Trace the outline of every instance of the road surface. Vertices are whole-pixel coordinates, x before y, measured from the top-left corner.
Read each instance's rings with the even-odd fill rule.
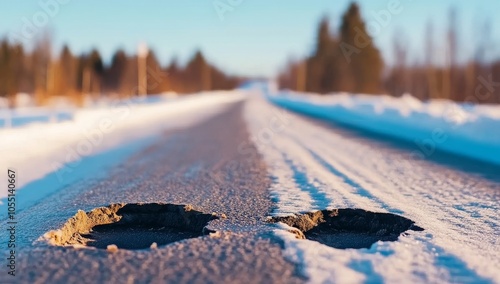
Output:
[[[499,243],[499,201],[500,184],[495,167],[479,164],[467,166],[466,160],[456,157],[441,159],[439,153],[427,160],[412,160],[407,158],[412,146],[353,131],[284,111],[268,103],[255,91],[243,102],[233,103],[218,114],[195,126],[166,132],[147,147],[138,151],[124,162],[101,175],[74,182],[17,214],[19,232],[16,239],[20,246],[14,283],[248,283],[361,282],[500,282]],[[98,249],[49,246],[39,238],[49,231],[58,229],[79,210],[87,211],[114,203],[141,203],[159,203],[190,204],[200,212],[223,214],[228,217],[209,222],[208,228],[222,234],[188,239],[155,249],[137,250],[120,249],[113,253]],[[268,216],[280,216],[334,208],[354,208],[402,215],[416,222],[424,231],[405,234],[397,242],[377,242],[369,249],[334,249],[312,241],[296,239],[293,234],[266,222]],[[12,277],[2,272],[0,283],[12,281]],[[2,248],[7,245],[2,237]]]

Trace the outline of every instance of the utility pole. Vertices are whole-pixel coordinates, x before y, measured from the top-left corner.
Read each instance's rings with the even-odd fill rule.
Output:
[[[146,44],[144,43],[140,43],[138,49],[138,95],[141,96],[146,96],[147,94],[147,64],[148,48]]]

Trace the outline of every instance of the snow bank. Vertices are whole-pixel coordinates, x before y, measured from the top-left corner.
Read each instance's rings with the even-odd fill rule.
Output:
[[[51,183],[44,183],[43,188],[37,188],[23,198],[38,199],[73,181],[83,164],[81,161],[131,142],[147,139],[155,135],[159,135],[166,129],[188,126],[203,120],[221,110],[226,104],[243,98],[238,92],[214,92],[209,94],[201,94],[185,96],[173,99],[152,98],[142,101],[122,101],[102,107],[74,110],[68,119],[57,123],[33,123],[21,127],[11,128],[0,128],[0,168],[4,169],[11,168],[18,170],[17,188],[22,192],[24,187],[31,182],[41,179],[54,172],[58,174]],[[92,167],[109,162],[104,160],[93,161]],[[116,155],[103,156],[103,159],[118,159]],[[0,198],[4,198],[8,191],[1,191]],[[40,115],[47,110],[39,109]]]
[[[270,101],[285,108],[308,115],[341,123],[351,126],[402,139],[415,143],[416,149],[414,154],[423,157],[431,156],[437,149],[500,165],[500,106],[488,105],[468,105],[442,100],[436,100],[429,102],[422,102],[408,95],[398,98],[386,96],[352,95],[342,93],[333,95],[324,96],[312,94],[303,94],[291,92],[272,93],[267,96]]]
[[[74,104],[66,97],[53,97],[50,102],[49,106],[41,107],[35,107],[32,96],[21,93],[16,96],[16,108],[12,109],[8,108],[8,100],[4,98],[0,98],[0,128],[22,127],[34,123],[48,123],[61,122],[74,119],[74,114],[77,109]],[[124,100],[119,100],[115,97],[111,96],[107,97],[101,97],[97,99],[90,96],[84,97],[84,105],[86,109],[108,108],[116,106],[118,104],[124,105],[149,104],[164,103],[168,101],[175,100],[180,98],[177,93],[171,92],[167,92],[157,95],[148,95],[147,97],[135,98]]]

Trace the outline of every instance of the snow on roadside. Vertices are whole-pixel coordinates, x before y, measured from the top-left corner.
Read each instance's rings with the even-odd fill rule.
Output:
[[[27,94],[19,93],[17,96],[16,108],[12,109],[8,108],[8,100],[4,98],[0,98],[0,128],[22,127],[35,123],[50,123],[61,122],[74,119],[74,113],[79,110],[67,97],[53,97],[48,105],[43,107],[36,107],[32,97]],[[178,94],[173,92],[166,92],[161,94],[138,98],[133,98],[126,100],[120,100],[115,97],[103,97],[97,98],[90,96],[84,96],[84,105],[86,110],[99,108],[104,109],[112,107],[118,104],[123,105],[165,103],[168,101],[179,99]]]
[[[60,187],[70,180],[70,176],[80,164],[81,159],[99,154],[129,142],[144,139],[153,135],[161,134],[162,130],[192,125],[218,112],[228,103],[237,101],[243,98],[238,92],[212,92],[185,96],[174,99],[149,101],[139,103],[130,101],[121,102],[103,107],[76,110],[72,115],[72,119],[57,123],[33,123],[22,127],[7,129],[0,129],[0,169],[15,168],[18,172],[17,187],[21,192],[24,186],[31,182],[42,178],[50,173],[57,172],[57,178]],[[43,197],[43,192],[48,190],[44,188],[38,188],[31,194],[39,198]],[[0,191],[0,198],[6,197],[8,191]]]
[[[278,105],[294,111],[375,132],[406,140],[415,144],[419,151],[412,153],[418,158],[430,156],[438,149],[496,164],[500,164],[500,106],[488,105],[466,105],[443,100],[436,100],[428,102],[422,102],[408,95],[398,98],[387,96],[379,96],[339,94],[324,96],[312,94],[303,94],[292,92],[279,92],[268,95],[268,99]]]

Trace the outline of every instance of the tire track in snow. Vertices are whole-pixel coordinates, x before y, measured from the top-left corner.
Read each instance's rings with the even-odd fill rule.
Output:
[[[463,280],[476,283],[488,283],[488,280],[478,275],[475,271],[468,268],[466,263],[458,257],[452,253],[450,253],[443,248],[432,243],[432,238],[418,238],[417,242],[422,243],[422,248],[421,253],[427,255],[428,259],[432,260],[435,266],[446,272],[446,276],[453,282]],[[394,214],[400,214],[405,213],[401,210],[392,208],[383,201],[373,195],[348,176],[349,171],[343,168],[344,172],[342,172],[334,167],[319,156],[316,152],[305,146],[299,141],[297,135],[292,138],[294,142],[300,145],[310,153],[317,161],[334,174],[341,177],[354,188],[358,189],[358,193],[364,197],[368,197],[376,201],[385,209]],[[316,144],[315,143],[316,149],[323,153],[328,153],[328,151]],[[373,266],[365,272],[371,274],[370,278],[379,274],[373,273]],[[362,177],[362,175],[350,174],[353,176]],[[310,137],[309,135],[305,135],[306,137]],[[338,155],[335,157],[342,156],[343,155]],[[316,140],[319,141],[326,141],[324,140]],[[361,261],[366,264],[364,260]]]
[[[379,189],[385,189],[384,199],[400,206],[404,205],[412,219],[418,222],[431,231],[441,231],[442,235],[451,236],[456,242],[472,245],[476,249],[469,249],[465,248],[458,250],[443,240],[426,239],[428,249],[426,253],[442,252],[438,255],[446,255],[449,263],[461,264],[470,259],[470,254],[480,258],[477,252],[482,250],[486,251],[490,259],[496,258],[485,246],[479,245],[482,239],[478,236],[474,245],[470,240],[469,234],[479,228],[484,227],[475,220],[471,220],[462,214],[457,214],[455,210],[443,205],[449,197],[442,194],[448,191],[442,191],[438,194],[429,194],[429,189],[418,186],[422,181],[412,179],[416,176],[413,172],[414,168],[403,168],[405,174],[395,175],[388,174],[387,170],[394,166],[388,159],[386,151],[379,151],[356,140],[343,138],[323,127],[322,131],[324,139],[312,139],[316,150],[330,157],[327,145],[331,143],[338,146],[342,145],[343,149],[336,151],[335,158],[328,159],[337,164],[356,165],[355,169],[351,166],[350,171],[343,167],[342,172],[350,175],[354,179],[362,181],[363,186],[373,192],[379,192]],[[444,268],[451,276],[458,277],[456,273],[462,271],[479,281],[486,281],[472,270],[463,268],[462,270],[450,269]],[[312,125],[300,128],[308,132],[307,134],[299,137],[315,137],[312,132],[318,126]],[[454,187],[443,181],[451,195],[455,195]],[[431,177],[431,180],[448,180],[445,176]],[[438,266],[445,266],[437,257],[434,262]],[[430,224],[426,224],[430,216],[437,221]],[[429,175],[426,173],[420,173],[424,177]],[[490,231],[489,236],[496,234]],[[485,270],[494,271],[491,267]],[[328,131],[332,135],[324,135]],[[462,200],[467,199],[467,197],[462,196]],[[443,221],[439,216],[445,216]],[[351,153],[349,157],[344,153]],[[434,171],[427,170],[427,172],[434,173]],[[443,171],[436,171],[437,175]],[[392,182],[397,178],[398,182]],[[458,230],[452,228],[458,226]]]
[[[488,280],[478,275],[474,270],[470,269],[464,261],[457,256],[449,252],[445,249],[432,243],[432,237],[426,238],[418,237],[414,239],[422,244],[422,248],[421,253],[427,255],[427,258],[432,260],[436,267],[438,267],[446,272],[446,277],[449,277],[451,282],[472,283],[489,283]],[[367,265],[371,263],[366,260],[353,260],[354,268],[359,269],[364,268],[358,271],[363,271],[370,274],[369,280],[378,279],[378,275],[374,269],[378,265]],[[404,212],[398,209],[391,208],[382,200],[370,194],[367,190],[362,188],[361,194],[367,193],[366,197],[376,200],[385,209],[394,214],[403,214]],[[347,181],[352,182],[353,186],[361,188],[361,186],[354,181],[350,180],[348,176],[337,170],[325,161],[320,158],[317,154],[311,151],[312,155],[325,164],[325,166],[332,169],[334,174],[345,177]],[[364,264],[362,266],[356,265],[360,262]],[[386,265],[380,264],[380,268]],[[385,263],[382,259],[380,263]]]
[[[270,142],[272,149],[261,152],[268,163],[289,164],[282,161],[284,152],[307,177],[329,196],[334,196],[331,207],[352,206],[372,210],[388,208],[399,210],[425,228],[424,232],[402,236],[398,242],[374,244],[369,250],[341,251],[309,241],[300,241],[284,237],[286,250],[295,251],[298,255],[290,254],[290,258],[300,265],[313,281],[329,280],[362,282],[377,273],[387,282],[468,282],[489,283],[500,280],[496,273],[500,267],[499,260],[495,253],[498,249],[498,219],[495,215],[499,195],[494,193],[500,186],[476,176],[467,174],[426,161],[416,161],[412,163],[399,163],[401,159],[407,158],[404,151],[351,135],[345,135],[291,113],[289,127],[274,135]],[[271,117],[274,106],[258,98],[253,98],[247,102],[247,117],[254,131],[260,130]],[[355,263],[366,263],[368,260],[372,265],[371,269],[365,265],[351,265]],[[375,198],[369,198],[364,191],[359,192],[356,184]],[[280,184],[275,184],[272,191],[281,191]],[[259,112],[258,119],[251,115]],[[296,189],[288,194],[297,194]],[[352,278],[343,278],[349,274]]]
[[[359,169],[367,168],[372,169],[375,175],[384,179],[387,188],[395,188],[403,198],[404,203],[407,207],[411,217],[414,219],[426,220],[431,216],[436,221],[426,225],[429,230],[441,231],[450,238],[458,242],[468,244],[463,250],[456,250],[449,246],[448,241],[448,250],[452,249],[456,255],[462,255],[462,258],[469,259],[468,255],[477,255],[478,251],[485,250],[487,254],[491,251],[481,244],[486,240],[481,235],[483,234],[491,236],[496,232],[485,227],[478,218],[470,218],[465,214],[459,213],[451,206],[446,206],[450,199],[463,201],[471,198],[469,193],[461,194],[459,189],[460,187],[452,176],[444,177],[442,175],[443,169],[430,170],[428,167],[433,165],[426,162],[421,163],[417,161],[412,165],[411,169],[403,168],[403,173],[398,175],[390,174],[386,171],[379,169],[389,169],[392,162],[387,160],[387,156],[383,152],[375,151],[361,144],[356,146],[362,150],[358,152],[358,157],[353,157],[353,159],[358,160]],[[426,177],[426,180],[437,181],[448,190],[432,191],[429,195],[429,188],[421,186],[423,180],[414,177]],[[476,247],[467,253],[463,252],[470,246]],[[493,218],[493,223],[498,222],[498,218]],[[484,204],[488,200],[476,201]],[[446,247],[446,242],[442,241],[442,246]],[[473,188],[469,188],[465,191],[471,192]],[[478,234],[478,227],[482,231]],[[488,210],[494,213],[495,210]],[[487,225],[491,228],[491,223]],[[471,238],[473,235],[478,236]],[[365,150],[370,153],[363,152]],[[490,257],[495,258],[491,254]],[[423,169],[423,172],[418,172]]]
[[[269,188],[271,200],[276,204],[271,214],[274,216],[284,216],[302,212],[312,210],[314,201],[308,193],[301,190],[293,180],[294,173],[288,164],[284,161],[282,152],[273,144],[262,143],[254,136],[252,139],[255,145],[257,146],[260,153],[266,153],[265,158],[271,171],[270,172],[271,181],[273,182],[270,189]],[[260,126],[263,122],[259,121]]]
[[[353,208],[358,207],[373,210],[377,210],[382,207],[374,200],[361,196],[353,186],[347,182],[342,176],[334,175],[319,161],[312,155],[313,151],[306,147],[295,137],[293,132],[289,133],[285,132],[280,134],[281,140],[273,139],[276,144],[275,149],[287,154],[288,159],[293,160],[307,170],[306,175],[317,184],[318,189],[322,191],[328,196],[332,196],[329,208]]]
[[[272,141],[265,143],[257,140],[253,141],[258,145],[259,149],[273,169],[271,174],[277,182],[282,182],[286,183],[286,194],[282,194],[283,190],[280,183],[271,189],[271,195],[278,200],[280,204],[288,204],[284,209],[278,205],[275,214],[281,215],[333,208],[338,208],[353,207],[354,203],[343,193],[347,190],[331,190],[334,189],[343,189],[347,187],[340,178],[332,176],[325,170],[299,145],[293,142],[286,133],[280,133],[280,135],[273,137]],[[308,194],[307,202],[292,202],[300,196],[304,196],[304,194]],[[290,179],[295,185],[290,187]],[[291,208],[290,204],[295,204],[295,208]],[[286,171],[287,175],[283,175]]]
[[[341,178],[355,190],[356,194],[369,199],[379,204],[381,208],[382,208],[391,213],[396,214],[403,214],[404,211],[394,208],[390,206],[382,200],[371,193],[366,189],[358,183],[352,179],[346,174],[342,172],[337,169],[331,164],[322,158],[315,152],[309,148],[303,145],[304,148],[307,149],[313,158],[326,169],[333,174]]]
[[[313,201],[313,210],[322,210],[329,207],[333,200],[328,197],[326,193],[318,188],[314,183],[315,182],[310,182],[305,171],[300,170],[298,166],[294,165],[293,161],[284,153],[283,154],[284,158],[287,163],[293,172],[293,177],[296,184],[298,188],[309,193]]]
[[[356,164],[356,169],[349,165],[350,160],[352,165],[352,159],[344,154],[356,152],[351,149],[335,149],[334,154],[330,147],[334,145],[338,147],[344,144],[349,144],[348,141],[345,143],[339,143],[339,137],[335,134],[318,137],[315,135],[319,132],[325,134],[325,129],[306,121],[297,121],[307,134],[300,136],[293,132],[289,134],[290,139],[301,145],[317,162],[328,171],[330,175],[335,175],[350,187],[349,199],[356,200],[354,206],[359,206],[366,209],[378,210],[382,209],[391,213],[398,214],[403,214],[404,210],[400,209],[402,202],[396,198],[400,193],[395,189],[387,186],[384,182],[379,180],[373,175],[366,171],[360,172],[361,166]],[[365,203],[360,203],[358,196],[363,200],[377,205],[367,208]],[[310,147],[305,146],[304,137],[308,137],[307,141]],[[322,153],[321,157],[318,153]],[[314,140],[314,143],[309,142]]]
[[[351,165],[355,164],[357,168],[347,171],[343,169],[344,172],[356,171],[350,175],[357,179],[367,177],[367,181],[362,184],[371,183],[374,185],[365,187],[373,192],[377,192],[381,189],[386,189],[386,193],[382,195],[386,201],[389,197],[397,202],[390,202],[399,206],[404,205],[412,210],[413,219],[417,214],[420,219],[425,219],[429,215],[431,210],[437,216],[443,216],[443,211],[445,211],[446,223],[439,224],[438,228],[449,227],[450,220],[453,225],[463,228],[466,226],[471,230],[477,227],[481,227],[477,218],[463,223],[463,219],[467,217],[462,214],[457,214],[456,210],[442,206],[443,200],[448,196],[441,196],[438,194],[429,194],[429,189],[416,186],[422,182],[418,180],[411,181],[413,168],[401,175],[392,175],[387,173],[387,169],[390,169],[392,165],[388,163],[380,167],[381,161],[386,161],[386,156],[380,151],[374,151],[373,147],[368,147],[362,143],[356,143],[352,139],[345,143],[335,143],[338,145],[347,145],[347,149],[343,149],[336,152],[336,159],[329,159],[337,164],[346,163],[345,160],[349,160]],[[421,204],[421,206],[413,206],[414,200],[409,200],[409,198],[415,199],[418,195],[426,198],[426,204]],[[489,218],[493,216],[486,216],[489,227],[497,227]],[[328,150],[326,146],[322,145],[324,147],[319,151],[326,154],[323,156],[328,156]],[[429,180],[447,180],[446,178],[440,177],[434,177]],[[319,144],[326,144],[326,139],[312,139],[321,142]],[[442,182],[447,188],[455,188],[456,186],[450,185],[446,185],[448,182]],[[460,195],[459,200],[468,200],[467,196]],[[455,190],[439,191],[439,193],[451,192],[454,194]],[[351,153],[351,157],[344,157],[344,153]],[[354,151],[348,147],[355,147],[360,151]],[[399,182],[394,182],[394,178],[400,178]],[[316,149],[320,149],[320,145],[315,145]],[[378,156],[369,160],[365,157],[373,157]],[[343,140],[347,139],[340,137],[334,137]],[[495,233],[490,230],[490,235]],[[357,159],[357,163],[351,163]],[[423,198],[417,198],[419,202]],[[313,127],[309,127],[306,129],[313,129]],[[427,176],[424,173],[420,176]],[[449,181],[453,182],[453,178]],[[428,206],[432,203],[433,206]]]

